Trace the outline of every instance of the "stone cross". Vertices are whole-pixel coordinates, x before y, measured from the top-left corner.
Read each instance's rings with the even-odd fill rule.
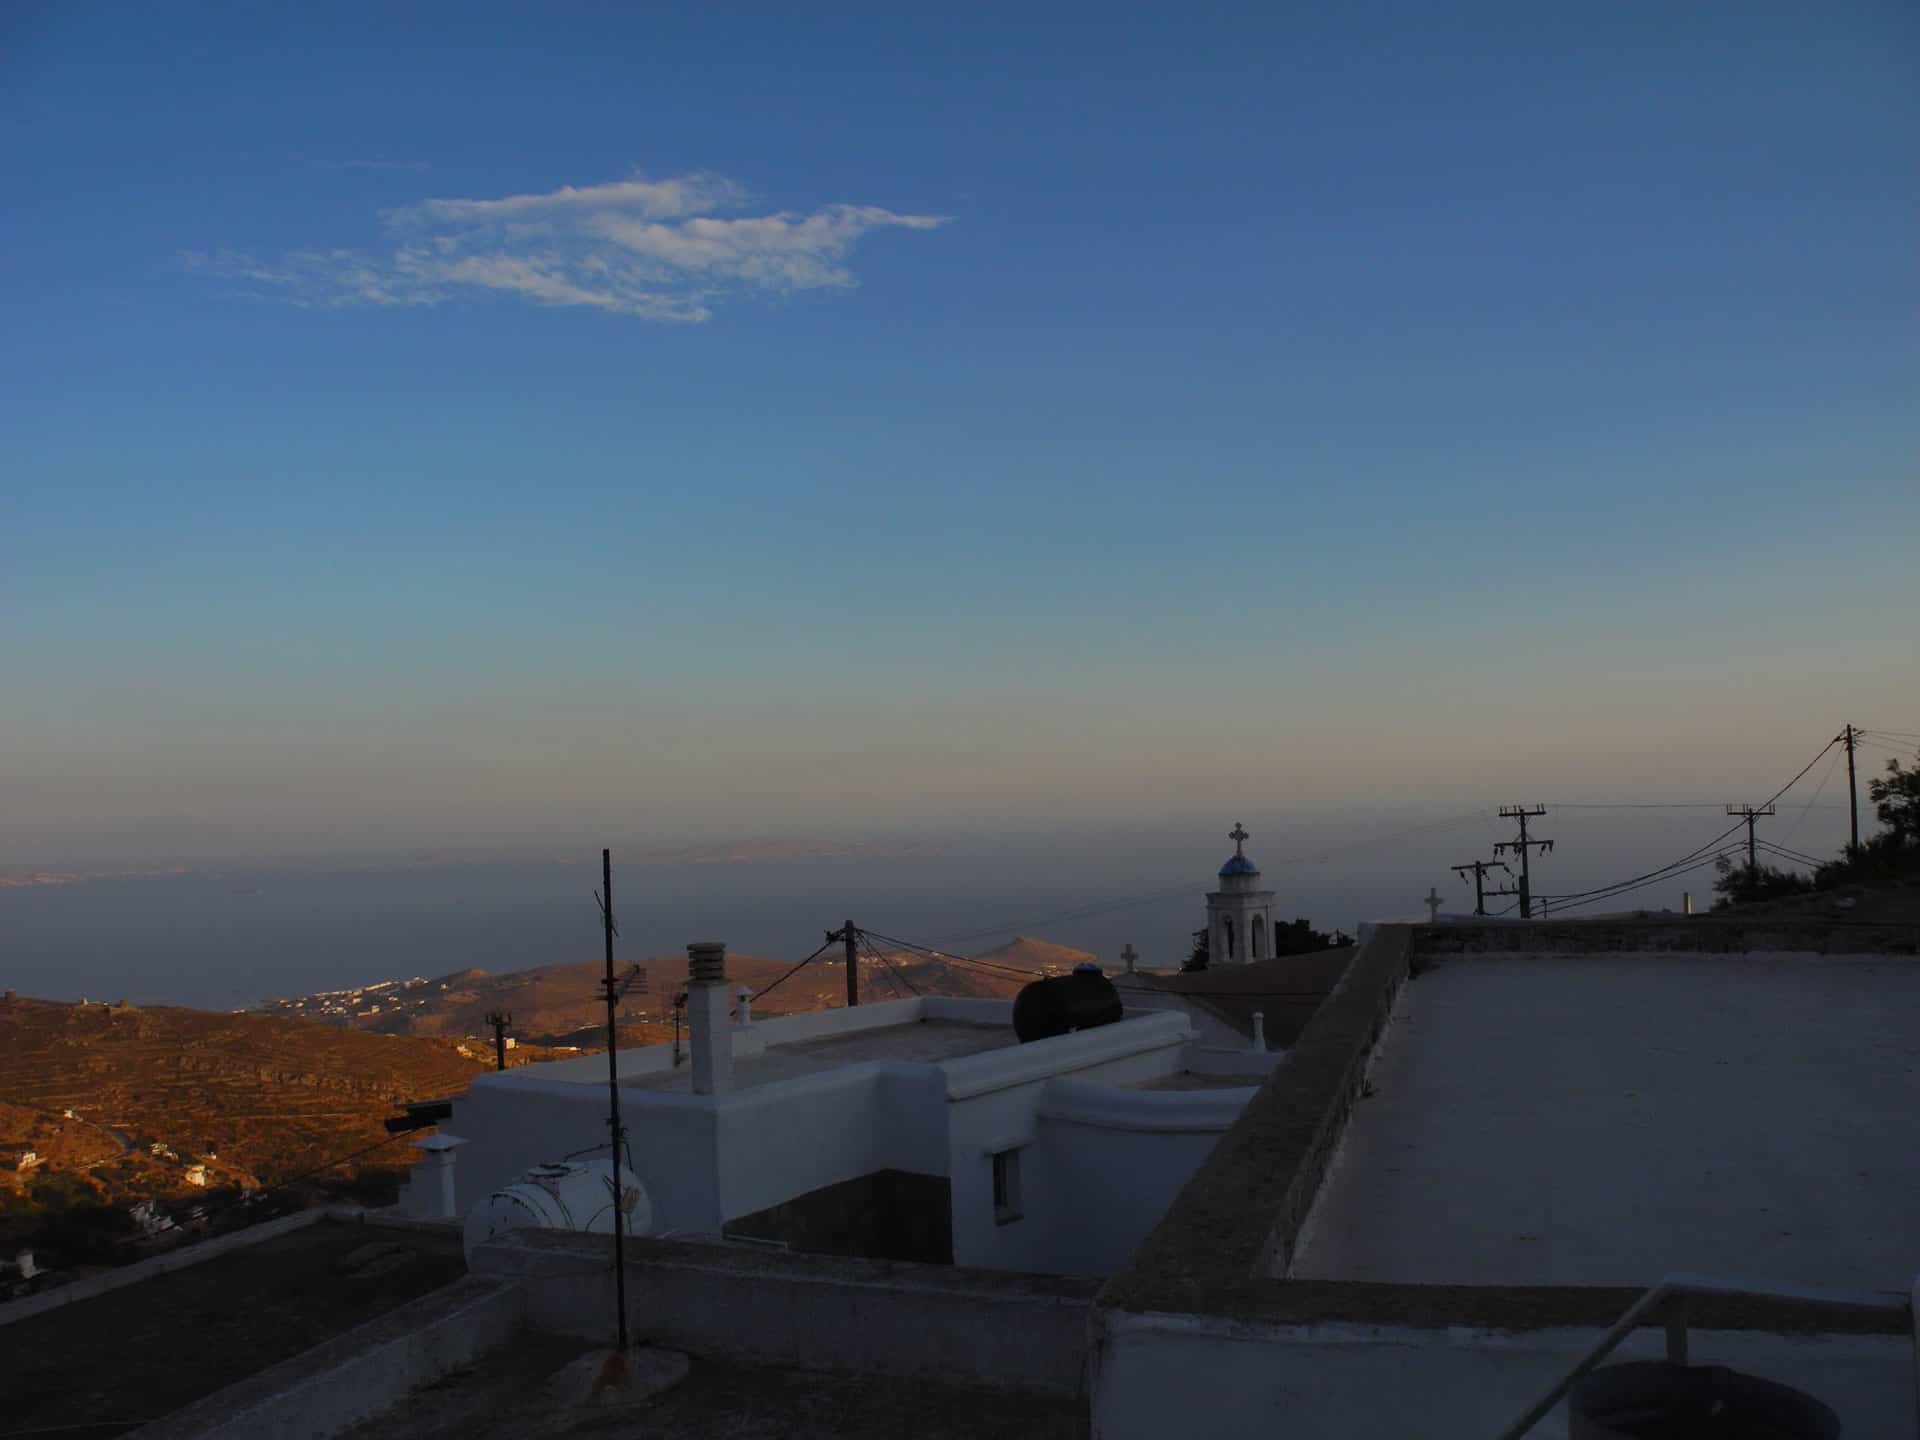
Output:
[[[1444,903],[1442,898],[1434,887],[1430,886],[1430,894],[1422,900],[1429,908],[1430,914],[1429,918],[1431,923],[1437,922],[1440,906]]]
[[[1133,974],[1138,956],[1129,942],[1122,950],[1120,957],[1124,963],[1126,972]]]
[[[1246,832],[1242,823],[1236,822],[1234,829],[1230,832],[1227,838],[1234,840],[1236,844],[1236,856],[1243,853],[1242,847],[1245,839],[1250,838],[1250,832]]]

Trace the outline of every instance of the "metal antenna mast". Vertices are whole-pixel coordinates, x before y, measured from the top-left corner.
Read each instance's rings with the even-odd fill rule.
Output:
[[[617,1314],[618,1353],[624,1357],[629,1345],[624,1275],[624,1220],[622,1166],[625,1150],[626,1133],[621,1121],[618,1084],[616,1011],[621,987],[614,974],[614,940],[618,933],[611,901],[611,876],[610,849],[603,848],[603,889],[596,894],[603,922],[605,962],[604,987],[607,1023],[611,1148],[610,1182],[613,1193],[614,1270]]]

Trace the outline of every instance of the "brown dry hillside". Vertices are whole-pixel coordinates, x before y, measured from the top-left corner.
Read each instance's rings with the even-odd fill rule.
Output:
[[[1037,974],[1054,974],[1070,972],[1076,963],[1097,962],[1098,957],[1089,952],[1043,940],[1022,936],[977,956],[979,960]]]
[[[268,1013],[392,1035],[462,1037],[489,1034],[487,1016],[495,1010],[511,1014],[513,1035],[545,1044],[598,1048],[606,1017],[600,990],[604,961],[580,961],[496,974],[474,969],[358,993],[339,992],[269,1001]],[[758,1014],[785,1014],[845,1003],[845,967],[837,947],[788,977],[794,962],[735,954],[727,956],[729,983],[759,993],[775,985],[753,1005]],[[866,999],[886,999],[919,991],[951,995],[1006,996],[1020,988],[1012,977],[933,960],[908,952],[888,952],[886,962],[864,953],[860,963],[860,993]],[[670,1033],[673,997],[684,987],[685,956],[656,956],[637,962],[646,972],[646,985],[632,989],[621,1006],[621,1043],[649,1043]],[[1028,952],[1064,969],[1084,953],[1027,940]],[[1021,968],[1039,971],[1038,960]],[[618,966],[624,976],[633,961]]]
[[[0,1095],[5,1095],[6,1152],[34,1147],[50,1170],[81,1169],[113,1198],[192,1193],[185,1167],[204,1162],[209,1186],[277,1183],[334,1157],[390,1138],[380,1123],[400,1100],[458,1092],[484,1065],[459,1054],[449,1041],[364,1034],[256,1014],[232,1014],[175,1008],[87,1005],[16,998],[0,1003]],[[412,1159],[404,1142],[379,1149],[357,1168]],[[15,1170],[10,1178],[16,1185],[31,1176]]]

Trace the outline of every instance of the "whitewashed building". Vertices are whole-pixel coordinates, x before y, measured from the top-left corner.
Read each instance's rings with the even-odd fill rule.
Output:
[[[1023,1044],[1014,1035],[1010,1000],[923,997],[758,1020],[741,1004],[730,1016],[721,945],[691,945],[686,1064],[670,1044],[620,1052],[617,1064],[629,1167],[644,1184],[655,1235],[711,1235],[832,1253],[1060,1273],[1103,1274],[1117,1268],[1244,1107],[1279,1058],[1264,1050],[1206,1048],[1179,1012],[1128,1012],[1117,1022]],[[607,1059],[597,1055],[480,1075],[430,1141],[401,1202],[410,1213],[462,1215],[533,1166],[606,1150],[609,1108]]]

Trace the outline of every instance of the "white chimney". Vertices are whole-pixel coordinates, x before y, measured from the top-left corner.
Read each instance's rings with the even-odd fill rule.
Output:
[[[407,1193],[412,1215],[419,1218],[451,1218],[459,1215],[456,1199],[455,1172],[456,1150],[467,1142],[464,1138],[441,1131],[411,1143],[422,1154],[412,1170]]]
[[[752,993],[746,986],[739,986],[735,992],[737,1001],[735,1013],[736,1024],[742,1028],[750,1028],[753,1023],[751,1009]]]
[[[689,977],[686,1006],[693,1071],[692,1087],[695,1094],[721,1094],[733,1089],[732,1048],[728,1010],[729,1002],[724,966],[725,950],[724,942],[696,942],[688,945]]]
[[[1267,1048],[1264,1033],[1264,1013],[1256,1010],[1252,1015],[1252,1040],[1250,1048],[1254,1052],[1265,1053]]]

